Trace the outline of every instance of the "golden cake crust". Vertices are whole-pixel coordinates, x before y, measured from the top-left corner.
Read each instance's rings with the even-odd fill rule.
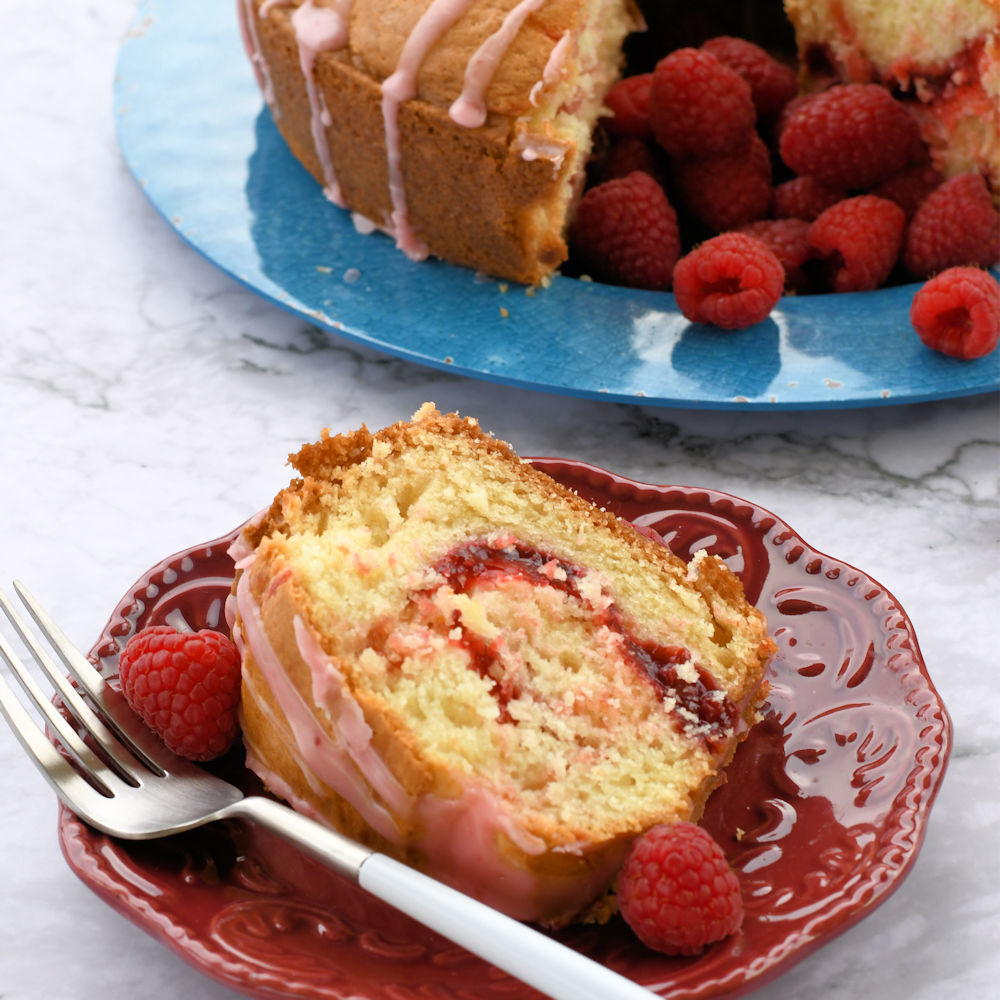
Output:
[[[352,664],[339,659],[339,637],[327,634],[311,598],[291,567],[285,541],[306,519],[315,518],[330,490],[350,495],[357,475],[375,476],[383,459],[435,439],[450,439],[473,450],[485,467],[501,466],[516,488],[549,498],[566,519],[577,519],[612,537],[632,561],[657,564],[658,571],[699,591],[720,634],[742,630],[748,643],[738,677],[727,690],[742,715],[741,723],[710,760],[703,758],[696,772],[702,776],[673,806],[643,823],[696,819],[753,718],[763,693],[762,675],[773,648],[760,613],[747,603],[739,582],[720,560],[705,556],[688,565],[617,517],[592,505],[521,460],[508,445],[483,432],[475,421],[425,407],[411,422],[400,422],[374,434],[365,428],[307,445],[290,458],[300,474],[243,537],[246,548],[256,554],[238,574],[234,589],[246,588],[256,608],[267,645],[303,705],[311,706],[312,722],[321,727],[332,747],[346,739],[332,714],[316,709],[315,670],[304,655],[302,630],[343,680],[371,732],[369,751],[384,763],[392,777],[387,795],[367,782],[360,770],[351,775],[368,789],[367,816],[303,770],[292,723],[271,689],[251,644],[244,643],[244,732],[248,750],[265,775],[277,775],[273,790],[361,842],[444,878],[428,861],[421,835],[421,802],[458,802],[468,785],[468,776],[441,764],[387,702],[352,675]],[[550,816],[534,813],[520,818],[520,832],[497,831],[494,848],[508,870],[526,878],[538,898],[493,901],[516,915],[557,924],[580,914],[581,902],[594,901],[608,885],[637,829],[598,835]],[[373,828],[371,809],[384,811],[391,819],[388,835]],[[417,804],[415,810],[394,808],[393,798]],[[235,620],[236,633],[246,633],[245,614]]]
[[[551,140],[550,130],[530,128],[531,99],[561,38],[579,31],[587,0],[551,0],[529,15],[507,50],[484,94],[488,116],[479,128],[462,127],[449,117],[449,107],[462,91],[467,63],[483,41],[496,31],[518,0],[477,0],[429,52],[416,78],[417,95],[399,106],[399,136],[409,224],[431,254],[492,275],[531,284],[538,283],[566,258],[565,217],[575,189],[581,184],[584,150],[556,146],[556,155],[524,158],[526,148]],[[329,116],[324,135],[341,200],[348,208],[390,233],[394,225],[381,85],[397,65],[403,46],[430,0],[357,0],[349,7],[347,47],[317,53],[312,74]],[[322,186],[330,181],[313,137],[315,125],[292,18],[300,3],[269,4],[261,17],[262,0],[249,0],[243,14],[254,19],[248,34],[260,48],[260,61],[266,69],[276,125],[292,151]],[[333,0],[315,0],[318,7],[329,6]]]

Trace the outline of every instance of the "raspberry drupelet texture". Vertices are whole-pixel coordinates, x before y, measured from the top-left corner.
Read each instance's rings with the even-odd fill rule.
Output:
[[[893,201],[903,209],[908,220],[914,216],[918,208],[930,193],[940,186],[944,179],[940,173],[929,163],[910,165],[884,181],[870,193]]]
[[[210,630],[184,634],[168,626],[153,626],[140,631],[131,638],[119,657],[119,671],[122,690],[127,702],[174,753],[192,760],[210,760],[222,754],[234,740],[238,729],[237,710],[240,698],[241,676],[239,652],[230,638]]]
[[[781,183],[774,188],[772,210],[776,218],[795,218],[808,221],[814,220],[827,208],[848,196],[844,189],[832,187],[810,176],[801,176]]]
[[[605,106],[612,112],[611,116],[603,118],[601,122],[609,133],[613,135],[647,138],[652,135],[649,113],[650,92],[653,75],[648,73],[624,78],[614,85],[604,99]]]
[[[828,284],[831,291],[840,292],[871,290],[880,287],[888,277],[899,256],[905,224],[905,213],[896,203],[871,195],[863,195],[841,201],[827,209],[811,224],[807,239],[816,256],[828,262]]]
[[[697,247],[679,261],[674,271],[674,290],[678,305],[685,317],[694,322],[713,324],[724,329],[742,329],[764,320],[781,296],[785,277],[783,267],[775,254],[759,239],[741,233],[731,232],[714,237]]]
[[[793,218],[759,220],[740,227],[739,232],[749,235],[761,240],[775,255],[782,264],[785,274],[785,288],[790,291],[801,292],[808,288],[808,277],[804,269],[806,264],[812,257],[812,251],[807,239],[810,223],[802,219]]]
[[[662,173],[657,153],[649,142],[636,136],[623,136],[612,143],[600,167],[600,180],[606,181],[624,177],[633,172],[641,170],[660,182]]]
[[[767,214],[772,198],[770,155],[762,140],[754,133],[746,147],[739,151],[701,159],[683,160],[675,164],[674,172],[680,201],[689,212],[714,232],[722,232],[761,218]]]
[[[620,874],[617,895],[622,916],[646,947],[668,954],[693,955],[738,930],[743,920],[743,906],[739,882],[716,841],[703,829],[690,823],[654,826],[633,844]]]
[[[749,142],[756,118],[751,89],[744,79],[709,53],[691,48],[682,48],[671,53],[658,63],[654,71],[650,95],[650,118],[654,135],[660,144],[670,155],[678,158],[714,156],[739,150]]]
[[[774,114],[780,111],[797,93],[796,73],[792,68],[778,61],[762,48],[744,39],[730,36],[719,36],[702,44],[701,50],[710,53],[722,63],[737,72],[750,86],[754,105],[759,116]]]
[[[923,278],[952,266],[991,267],[1000,260],[1000,214],[994,206],[983,177],[976,173],[967,173],[952,178],[940,185],[925,198],[912,218],[907,234],[903,257],[905,267],[914,277]]]
[[[590,189],[580,201],[570,232],[570,240],[577,261],[595,278],[636,288],[659,290],[668,288],[680,249],[680,240],[675,212],[659,184],[646,173],[637,171],[623,178],[612,180]]]
[[[996,349],[1000,333],[1000,283],[986,271],[972,267],[955,267],[944,271],[930,280],[916,293],[911,308],[911,321],[920,338],[928,347],[955,358],[968,359],[983,357]]]
[[[812,176],[827,184],[848,189],[867,189],[903,169],[920,145],[919,131],[916,121],[906,106],[895,100],[885,88],[876,84],[846,84],[832,87],[803,103],[788,119],[781,133],[779,145],[782,159],[796,174]]]

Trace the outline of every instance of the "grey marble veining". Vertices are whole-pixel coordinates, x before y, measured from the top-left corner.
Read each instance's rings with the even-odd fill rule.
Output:
[[[149,566],[173,551],[226,532],[262,505],[288,480],[284,456],[325,426],[341,431],[365,422],[374,427],[405,417],[427,399],[472,414],[524,454],[579,457],[641,480],[706,486],[748,497],[786,518],[810,544],[868,572],[897,595],[916,627],[926,661],[955,721],[955,753],[919,858],[909,878],[878,911],[759,993],[770,998],[927,1000],[991,996],[1000,978],[1000,733],[996,727],[1000,512],[1000,430],[995,396],[865,411],[734,414],[607,404],[494,386],[419,367],[324,335],[262,302],[207,264],[165,226],[126,171],[115,149],[110,84],[117,46],[132,13],[130,0],[60,6],[59,13],[27,0],[8,0],[1,47],[6,144],[0,164],[0,543],[1,579],[24,578],[86,648],[126,588]],[[167,997],[216,1000],[236,995],[200,975],[101,903],[66,869],[55,842],[55,800],[13,741],[0,731],[0,927],[0,995],[7,1000],[149,1000]]]

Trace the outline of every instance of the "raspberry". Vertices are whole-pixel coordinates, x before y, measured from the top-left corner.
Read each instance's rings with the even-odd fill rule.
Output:
[[[770,156],[762,140],[754,132],[748,146],[742,150],[709,158],[679,161],[674,168],[679,196],[688,210],[703,223],[716,232],[728,230],[762,217],[767,213],[772,198]]]
[[[168,626],[153,626],[140,631],[131,638],[119,657],[119,671],[122,690],[128,703],[173,752],[193,760],[209,760],[222,754],[235,738],[238,726],[237,713],[241,683],[240,657],[235,645],[225,635],[209,630],[183,634]]]
[[[774,125],[773,133],[775,141],[779,140],[782,133],[788,122],[795,113],[803,107],[818,94],[812,93],[807,93],[795,96],[784,106],[778,115]]]
[[[617,896],[622,917],[647,947],[671,955],[696,955],[709,945],[739,930],[743,917],[743,906],[739,882],[717,842],[702,828],[686,821],[673,824],[655,826],[634,842],[627,856],[619,878]]]
[[[653,76],[648,73],[626,78],[615,84],[607,94],[604,101],[607,108],[612,111],[612,116],[603,118],[601,122],[609,133],[614,135],[646,138],[652,135],[649,113],[650,90]]]
[[[685,317],[694,322],[710,323],[725,329],[740,329],[764,320],[780,298],[784,281],[784,271],[778,258],[760,239],[731,231],[708,240],[690,252],[678,262],[674,271],[674,289],[678,305]]]
[[[793,69],[775,59],[762,48],[742,38],[720,36],[709,40],[701,46],[701,50],[710,54],[740,75],[750,86],[754,105],[758,116],[773,114],[781,110],[797,93],[796,73]]]
[[[812,250],[808,243],[807,236],[811,224],[803,219],[787,218],[772,220],[759,220],[740,227],[738,231],[761,240],[776,256],[782,265],[785,273],[785,288],[792,291],[804,291],[809,283],[803,267],[812,257]]]
[[[982,357],[994,350],[1000,338],[1000,283],[986,271],[971,267],[953,267],[930,279],[916,294],[911,307],[911,322],[923,342],[929,347],[952,357],[970,359]]]
[[[706,52],[690,48],[682,48],[671,53],[658,63],[654,71],[650,96],[650,118],[655,138],[668,153],[677,158],[714,156],[744,148],[751,136],[756,117],[750,87],[737,73]]]
[[[794,218],[810,221],[818,217],[826,208],[847,197],[847,193],[841,189],[829,186],[810,176],[801,176],[775,186],[773,197],[773,214],[778,218]]]
[[[923,278],[952,266],[993,266],[1000,258],[1000,215],[994,207],[983,177],[975,172],[952,177],[927,196],[914,215],[909,228],[903,258],[906,267],[915,277]]]
[[[880,287],[888,277],[899,255],[905,223],[905,213],[896,203],[870,195],[863,195],[841,201],[825,210],[810,226],[808,241],[819,257],[829,260],[829,282],[832,290],[838,292],[869,290]]]
[[[944,177],[929,163],[908,166],[884,181],[870,193],[892,201],[902,207],[908,220],[912,218],[919,206],[931,192],[941,185]]]
[[[679,254],[680,244],[676,215],[660,185],[646,173],[637,171],[624,178],[613,179],[590,189],[580,201],[570,232],[570,239],[577,261],[596,278],[637,288],[660,290],[670,287],[673,268]]]
[[[886,89],[876,84],[847,84],[832,87],[805,102],[790,117],[781,133],[779,146],[782,159],[796,174],[813,176],[824,183],[849,189],[869,188],[902,169],[909,161],[920,140],[916,121],[906,107],[892,98]]]
[[[658,181],[661,179],[661,171],[656,152],[644,139],[633,136],[624,136],[612,144],[600,169],[600,179],[604,181],[625,177],[632,172],[639,171],[645,172]]]

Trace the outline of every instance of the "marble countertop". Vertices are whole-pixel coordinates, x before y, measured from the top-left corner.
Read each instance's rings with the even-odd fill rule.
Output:
[[[116,152],[110,92],[116,50],[133,11],[130,0],[64,5],[56,19],[45,5],[12,0],[1,39],[7,143],[0,164],[0,302],[0,495],[3,577],[25,580],[86,649],[125,590],[145,569],[169,553],[226,532],[262,505],[286,482],[285,455],[324,427],[380,426],[409,415],[425,400],[470,414],[525,454],[577,457],[641,480],[699,485],[745,496],[783,516],[815,547],[863,569],[896,595],[914,623],[929,670],[955,722],[955,749],[917,865],[884,906],[759,993],[775,999],[875,996],[888,1000],[986,996],[1000,980],[1000,796],[996,682],[1000,431],[996,396],[860,411],[747,413],[667,410],[565,398],[476,382],[409,364],[319,333],[254,297],[183,244],[150,207]],[[0,831],[0,994],[7,1000],[153,999],[219,1000],[237,995],[199,974],[99,901],[68,871],[56,845],[55,798],[9,735],[0,730],[0,798],[7,812]]]

